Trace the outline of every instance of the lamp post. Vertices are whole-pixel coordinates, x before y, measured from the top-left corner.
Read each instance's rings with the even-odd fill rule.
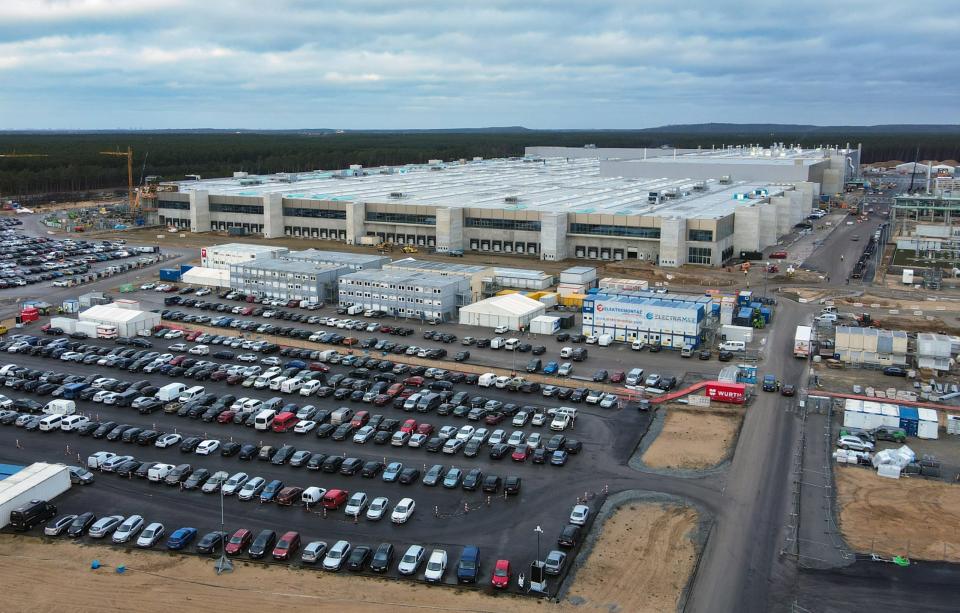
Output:
[[[540,536],[543,532],[543,531],[540,525],[537,525],[534,530],[537,536],[537,556],[536,561],[539,565],[540,559]]]
[[[226,541],[226,536],[224,526],[224,502],[223,485],[222,482],[219,489],[220,497],[220,506],[221,516],[220,520],[221,536],[221,555],[215,566],[218,575],[227,572],[232,572],[233,568],[232,562],[226,555],[225,549]]]

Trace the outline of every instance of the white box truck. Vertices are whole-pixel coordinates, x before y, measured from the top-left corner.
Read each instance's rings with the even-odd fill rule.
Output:
[[[797,326],[794,343],[794,356],[798,358],[806,359],[809,357],[810,351],[812,328],[809,326]]]
[[[162,387],[156,392],[155,397],[162,402],[171,402],[177,400],[181,392],[187,389],[186,385],[182,383],[171,383]]]
[[[76,411],[76,405],[73,400],[55,399],[47,403],[43,410],[43,413],[49,415],[53,414],[68,415],[73,415]]]

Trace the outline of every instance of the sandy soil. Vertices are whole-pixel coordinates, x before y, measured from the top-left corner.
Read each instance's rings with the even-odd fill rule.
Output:
[[[841,529],[849,545],[858,552],[874,552],[885,556],[906,555],[914,559],[960,561],[960,532],[956,529],[960,522],[960,485],[919,478],[888,479],[877,476],[874,470],[838,465],[835,470]]]
[[[346,613],[389,610],[414,611],[418,610],[517,613],[540,609],[566,613],[618,606],[621,611],[673,611],[695,563],[696,549],[689,537],[697,527],[697,512],[682,507],[636,503],[622,508],[604,525],[604,531],[588,561],[577,574],[570,598],[556,605],[523,597],[481,591],[432,588],[414,583],[238,563],[235,572],[217,577],[211,560],[163,553],[77,545],[66,541],[47,542],[31,537],[0,535],[0,573],[5,587],[3,611],[62,612],[66,602],[71,612],[130,611],[168,613],[173,592],[179,602],[189,601],[188,610],[219,610],[225,600],[232,611],[296,611],[333,609]],[[92,560],[99,559],[104,566],[96,571],[89,569]],[[124,575],[115,573],[117,565],[127,566]],[[56,577],[55,581],[39,581],[39,577]]]
[[[577,604],[575,610],[584,611],[634,612],[675,611],[681,594],[688,581],[696,561],[697,552],[691,536],[697,528],[698,516],[694,509],[675,505],[645,504],[636,503],[623,506],[605,522],[602,533],[585,565],[579,571],[563,605]],[[574,606],[561,606],[562,610],[574,610]]]
[[[734,440],[742,418],[742,412],[728,411],[721,412],[678,408],[669,408],[662,431],[648,448],[642,457],[643,462],[650,467],[694,470],[712,467],[725,459]]]

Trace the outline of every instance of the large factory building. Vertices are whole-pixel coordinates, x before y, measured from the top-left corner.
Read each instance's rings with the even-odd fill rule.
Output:
[[[400,166],[257,176],[240,172],[229,178],[173,182],[158,194],[159,223],[200,232],[234,230],[272,237],[287,236],[323,239],[358,245],[367,237],[375,241],[435,248],[438,252],[463,251],[530,255],[547,261],[574,258],[592,260],[640,259],[671,267],[689,264],[720,266],[742,253],[768,248],[807,216],[820,193],[831,193],[858,163],[857,150],[823,149],[807,150],[778,146],[770,148],[733,148],[714,151],[566,148],[528,148],[525,157],[488,160],[479,159]]]

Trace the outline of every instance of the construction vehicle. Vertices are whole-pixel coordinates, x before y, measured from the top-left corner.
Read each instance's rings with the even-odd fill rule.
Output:
[[[391,252],[395,249],[393,243],[383,242],[376,245],[376,249],[381,253],[387,252]]]
[[[409,245],[406,245],[402,247],[402,252],[405,253],[418,253],[419,251],[417,247]]]
[[[749,271],[752,265],[750,261],[746,261],[740,264],[740,271],[745,273]]]

